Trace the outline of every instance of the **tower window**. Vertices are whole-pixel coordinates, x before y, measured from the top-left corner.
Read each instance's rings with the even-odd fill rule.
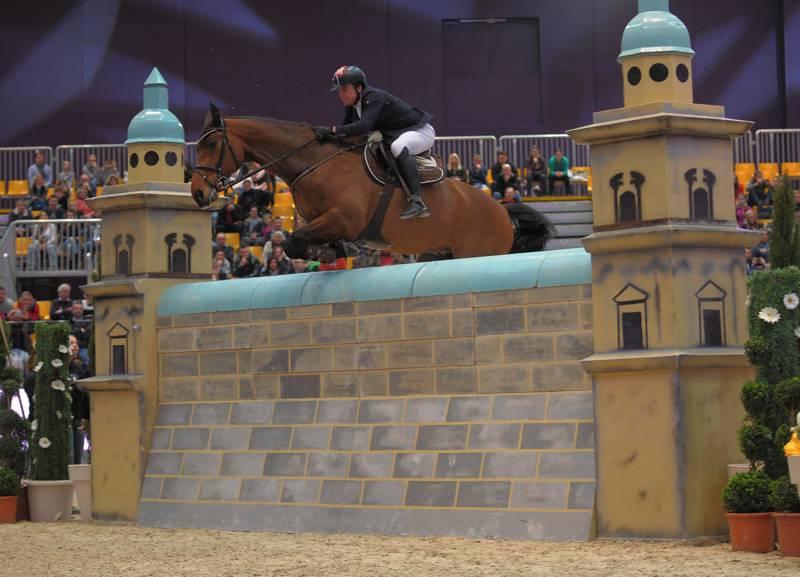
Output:
[[[642,76],[640,68],[636,66],[632,66],[628,71],[627,75],[627,79],[630,85],[635,86],[639,84],[641,80],[641,76]]]
[[[725,299],[727,294],[722,288],[709,279],[695,294],[698,301],[698,314],[700,342],[702,346],[711,347],[721,347],[726,346],[725,324]]]
[[[649,74],[652,80],[656,82],[661,82],[665,81],[668,77],[669,72],[667,66],[662,63],[656,63],[651,66],[649,70]]]
[[[636,350],[648,348],[647,305],[649,294],[631,283],[628,283],[613,299],[617,308],[617,318],[618,348],[622,350]]]
[[[144,159],[146,164],[150,166],[155,166],[159,160],[159,156],[157,152],[151,150],[145,153]]]
[[[165,161],[168,166],[174,166],[177,162],[177,156],[175,152],[170,151],[165,154]]]
[[[698,170],[693,168],[688,170],[684,174],[684,178],[687,183],[689,199],[690,218],[700,220],[713,220],[713,192],[716,180],[715,175],[710,171],[706,169],[702,169],[702,182],[706,187],[695,187],[698,180]]]
[[[684,64],[679,64],[676,69],[676,75],[678,79],[681,83],[685,83],[689,77],[689,71],[688,67]]]
[[[623,172],[617,173],[610,179],[609,184],[614,191],[615,213],[616,223],[633,222],[641,220],[642,209],[641,208],[641,193],[642,187],[646,179],[642,173],[635,171],[629,172],[630,179],[628,184],[632,185],[636,192],[629,190],[624,190],[626,183]]]
[[[137,153],[132,153],[129,160],[129,164],[132,168],[136,168],[138,166],[139,162],[139,157]]]
[[[113,327],[108,331],[107,336],[109,340],[110,358],[110,369],[112,374],[126,374],[128,371],[128,339],[129,333],[128,329],[119,323],[115,323]]]

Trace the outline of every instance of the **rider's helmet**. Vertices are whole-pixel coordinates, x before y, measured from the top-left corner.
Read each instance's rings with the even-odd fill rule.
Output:
[[[332,80],[332,86],[331,91],[337,91],[339,87],[349,84],[355,84],[360,83],[366,86],[366,77],[364,71],[360,68],[356,66],[341,66],[334,74]]]

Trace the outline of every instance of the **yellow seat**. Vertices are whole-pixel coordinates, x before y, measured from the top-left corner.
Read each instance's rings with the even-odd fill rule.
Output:
[[[734,171],[738,178],[739,182],[743,187],[747,185],[750,181],[755,173],[755,165],[752,163],[735,163]]]
[[[96,194],[97,197],[102,196],[104,188],[103,186],[97,186],[96,191],[95,190]]]
[[[785,175],[792,177],[800,177],[800,162],[785,162],[781,164],[781,173]]]
[[[53,196],[54,196],[55,191],[54,187],[50,187],[47,189],[47,193],[46,198],[48,199]]]
[[[293,206],[293,198],[291,192],[282,192],[274,194],[274,199],[273,206]]]
[[[293,233],[295,229],[295,224],[294,219],[293,217],[289,217],[287,218],[282,218],[283,226],[284,230],[285,230],[290,233]]]
[[[32,210],[31,213],[32,218],[37,219],[40,217],[43,212],[42,210]]]
[[[231,246],[234,251],[238,251],[240,244],[240,233],[225,233],[226,241],[229,246]]]
[[[779,174],[778,163],[759,163],[759,170],[761,170],[764,178],[769,181]]]
[[[50,315],[52,303],[53,302],[45,300],[43,301],[37,301],[39,309],[40,315],[41,320],[50,320]]]
[[[0,195],[5,195],[6,193],[6,184],[5,180],[0,180]]]
[[[28,237],[16,237],[16,252],[17,256],[23,256],[27,255],[28,248],[29,248],[32,242],[32,238]]]
[[[282,193],[289,192],[290,190],[288,186],[285,182],[278,180],[276,182],[275,189],[275,193],[276,197],[277,195]]]
[[[272,212],[272,217],[281,217],[285,219],[292,219],[294,216],[294,208],[291,206],[274,206]]]
[[[262,259],[263,261],[263,246],[249,246],[248,249],[250,253],[261,261]]]
[[[8,189],[7,194],[10,195],[24,196],[29,194],[29,188],[27,180],[10,180],[8,183]]]
[[[486,182],[487,184],[491,185],[493,182],[493,175],[490,167],[487,171]]]

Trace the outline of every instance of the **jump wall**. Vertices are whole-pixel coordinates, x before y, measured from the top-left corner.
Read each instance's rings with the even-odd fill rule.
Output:
[[[280,531],[347,532],[563,540],[583,540],[591,537],[595,491],[593,404],[590,380],[578,362],[593,352],[589,254],[579,249],[532,254],[175,286],[166,291],[158,305],[159,409],[142,490],[139,522],[148,526]]]

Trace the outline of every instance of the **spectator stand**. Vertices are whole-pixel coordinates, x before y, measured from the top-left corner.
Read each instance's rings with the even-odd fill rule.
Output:
[[[480,154],[485,166],[490,167],[493,163],[497,148],[497,138],[493,136],[459,136],[457,137],[436,137],[435,143],[433,149],[433,154],[442,158],[445,163],[449,155],[454,152],[458,154],[461,161],[462,165],[468,169],[471,164],[472,157],[476,154]]]
[[[53,165],[53,148],[45,146],[28,146],[24,147],[12,147],[0,148],[0,214],[6,214],[12,210],[19,197],[27,197],[29,193],[28,169],[34,162],[35,153],[38,151],[44,153],[46,164]]]
[[[127,147],[123,144],[105,144],[91,145],[62,145],[57,147],[55,151],[55,173],[59,170],[64,160],[70,161],[77,178],[80,177],[82,168],[86,163],[89,155],[96,155],[98,166],[102,167],[104,161],[111,160],[115,160],[121,179],[127,170]],[[97,183],[101,185],[104,183]]]

